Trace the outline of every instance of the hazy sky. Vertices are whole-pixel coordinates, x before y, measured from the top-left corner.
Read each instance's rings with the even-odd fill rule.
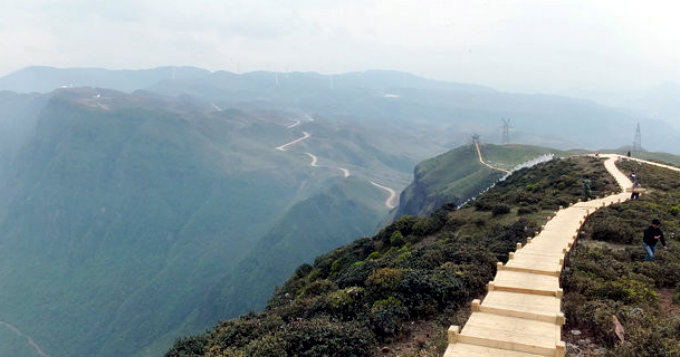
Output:
[[[0,76],[30,65],[69,67],[144,68],[166,65],[191,65],[209,69],[242,72],[253,70],[343,72],[372,69],[395,69],[437,79],[491,85],[501,90],[555,92],[574,87],[591,90],[604,90],[645,87],[668,81],[680,82],[680,1],[519,0],[515,1],[450,0],[388,1],[329,0],[267,1],[185,0],[0,0]]]

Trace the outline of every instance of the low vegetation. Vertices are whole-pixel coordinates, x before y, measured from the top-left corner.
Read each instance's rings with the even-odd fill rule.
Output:
[[[680,247],[677,240],[680,229],[676,208],[680,198],[680,174],[661,168],[629,161],[619,162],[619,167],[624,173],[635,169],[642,185],[652,191],[638,200],[626,202],[599,210],[588,219],[584,227],[582,236],[569,255],[561,283],[565,291],[563,303],[567,321],[565,328],[567,340],[578,345],[578,337],[573,336],[569,331],[578,330],[589,336],[611,356],[680,356]],[[643,231],[654,217],[661,219],[665,237],[670,250],[665,253],[659,243],[654,262],[646,262],[642,242]],[[623,341],[615,334],[613,316],[621,323],[624,329]]]
[[[588,177],[597,191],[615,191],[614,180],[606,172],[600,159],[578,157],[554,160],[519,172],[490,190],[473,203],[456,210],[455,205],[445,205],[428,217],[405,216],[383,229],[375,237],[361,239],[317,258],[314,263],[301,265],[282,287],[278,288],[264,312],[247,314],[238,319],[224,321],[206,334],[179,339],[165,356],[351,356],[377,356],[380,347],[387,346],[398,351],[403,342],[413,338],[413,327],[425,320],[435,325],[437,333],[422,341],[418,341],[416,350],[406,351],[408,355],[440,355],[446,346],[445,331],[449,324],[463,324],[469,315],[468,306],[471,300],[484,294],[486,283],[494,277],[496,261],[505,261],[517,242],[536,231],[559,206],[578,201],[582,195],[582,180]]]

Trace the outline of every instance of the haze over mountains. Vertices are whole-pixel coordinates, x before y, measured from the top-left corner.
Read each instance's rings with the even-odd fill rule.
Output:
[[[370,181],[401,191],[409,184],[414,167],[421,161],[468,142],[474,132],[490,142],[500,142],[500,118],[511,118],[511,141],[562,149],[616,147],[630,144],[638,121],[652,140],[642,142],[647,149],[680,152],[677,132],[668,124],[587,101],[554,96],[503,93],[487,87],[430,80],[399,72],[373,71],[330,76],[313,73],[246,73],[212,72],[192,67],[169,67],[134,71],[30,67],[0,79],[0,125],[0,298],[0,319],[32,337],[48,355],[158,355],[178,336],[202,331],[219,320],[262,307],[271,293],[302,262],[359,237],[375,233],[388,216],[387,195]],[[33,355],[37,353],[10,329],[0,328],[0,355]]]
[[[645,92],[632,92],[619,94],[578,91],[565,92],[568,96],[516,94],[497,91],[489,87],[429,80],[406,73],[390,71],[371,71],[332,75],[296,72],[291,73],[257,72],[239,74],[223,71],[212,72],[194,67],[162,67],[145,70],[111,70],[86,68],[60,69],[49,67],[29,67],[0,78],[0,89],[23,93],[32,92],[44,93],[60,87],[76,86],[103,87],[128,92],[141,89],[172,96],[188,95],[224,106],[288,109],[328,112],[343,120],[365,118],[380,120],[417,122],[423,120],[457,126],[446,136],[451,137],[460,131],[481,133],[488,142],[500,142],[500,117],[510,118],[515,142],[556,147],[563,149],[578,147],[593,149],[618,147],[632,143],[636,124],[640,122],[643,130],[643,147],[652,151],[680,152],[680,145],[671,136],[677,132],[677,120],[678,85],[667,83]],[[572,97],[593,98],[609,106],[604,106],[588,100]],[[602,138],[602,130],[608,130],[610,134]],[[456,140],[464,139],[459,134]]]

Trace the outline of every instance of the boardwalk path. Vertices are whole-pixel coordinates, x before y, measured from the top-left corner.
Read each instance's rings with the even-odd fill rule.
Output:
[[[567,208],[561,209],[549,220],[540,233],[523,247],[519,242],[517,251],[510,254],[510,258],[506,264],[498,263],[498,270],[494,280],[489,283],[488,292],[483,301],[476,300],[472,302],[472,314],[462,330],[457,326],[450,326],[449,331],[449,345],[444,356],[565,356],[565,344],[561,339],[561,328],[565,321],[561,308],[562,290],[559,286],[559,278],[564,262],[564,256],[571,247],[584,220],[589,214],[602,207],[629,199],[630,195],[624,191],[632,185],[629,179],[615,167],[615,161],[619,159],[620,155],[601,155],[605,160],[605,167],[623,189],[624,192],[585,202],[576,203]]]

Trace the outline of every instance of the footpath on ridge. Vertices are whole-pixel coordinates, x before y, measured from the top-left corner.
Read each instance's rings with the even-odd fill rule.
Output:
[[[527,244],[517,243],[517,250],[509,254],[509,261],[504,265],[498,261],[496,277],[488,285],[488,292],[483,301],[477,299],[472,302],[472,314],[462,330],[457,326],[451,326],[448,331],[449,344],[444,357],[463,356],[469,357],[478,356],[565,356],[565,343],[561,339],[561,330],[565,320],[561,307],[562,290],[559,283],[565,255],[572,246],[587,216],[600,208],[629,199],[631,194],[627,190],[633,185],[627,176],[617,169],[615,162],[621,158],[634,160],[679,171],[679,168],[612,154],[598,156],[606,159],[604,163],[606,169],[613,176],[623,192],[584,202],[573,204],[554,213],[534,238],[527,238]]]
[[[510,171],[495,167],[484,161],[481,151],[479,143],[476,141],[474,143],[478,156],[479,162],[483,165],[487,166],[491,169],[505,173],[509,173]]]

